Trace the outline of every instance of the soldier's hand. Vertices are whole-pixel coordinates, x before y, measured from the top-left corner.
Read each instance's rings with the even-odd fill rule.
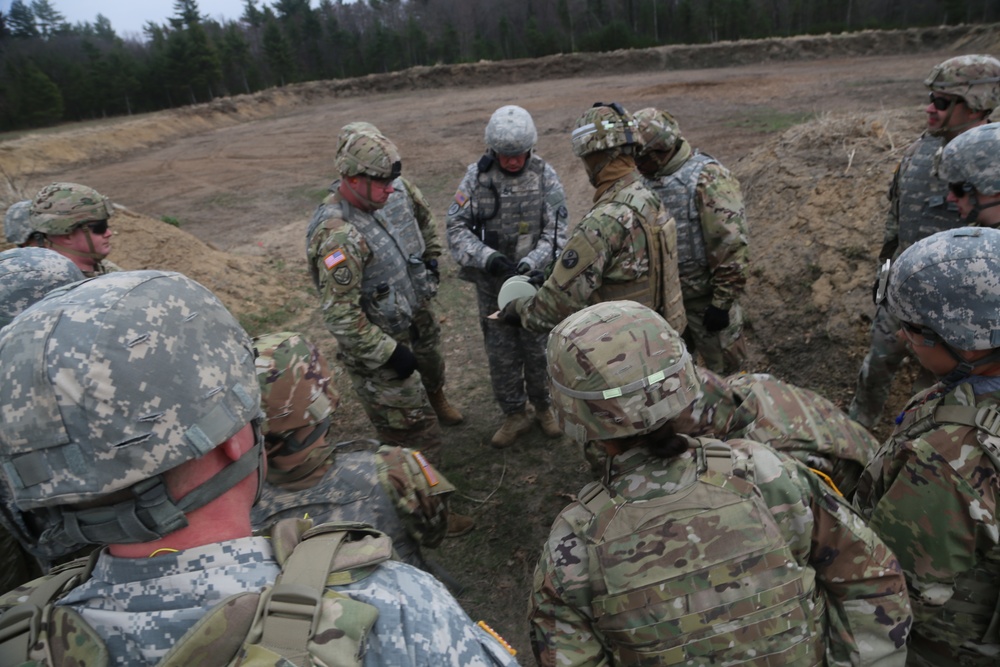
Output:
[[[414,354],[407,346],[397,343],[396,347],[387,361],[385,365],[393,369],[401,380],[410,377],[416,369],[417,365],[417,360]]]
[[[729,311],[716,307],[713,305],[709,305],[704,314],[703,319],[703,323],[706,329],[710,332],[717,332],[726,329],[730,323],[730,318]]]
[[[438,261],[435,257],[424,261],[425,266],[436,282],[440,283],[440,269]]]
[[[489,274],[495,277],[508,278],[516,274],[516,266],[512,261],[500,252],[495,252],[489,258],[487,262],[486,268]]]
[[[521,326],[521,319],[516,308],[517,299],[514,299],[506,304],[503,309],[499,312],[498,319],[504,323],[513,326]]]

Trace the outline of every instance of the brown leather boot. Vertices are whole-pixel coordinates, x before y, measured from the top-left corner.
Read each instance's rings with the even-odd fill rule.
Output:
[[[460,537],[470,532],[475,527],[475,521],[470,517],[453,512],[449,512],[446,536],[444,537],[449,538]]]
[[[428,392],[429,401],[441,424],[450,426],[459,424],[463,422],[464,416],[457,409],[450,405],[441,387],[438,391],[432,393]]]
[[[507,414],[505,420],[500,428],[493,436],[491,440],[491,445],[495,448],[502,449],[510,446],[514,444],[519,436],[530,430],[532,423],[530,419],[525,411]]]
[[[542,410],[536,410],[536,419],[545,435],[550,438],[556,438],[562,435],[557,418],[551,406]]]

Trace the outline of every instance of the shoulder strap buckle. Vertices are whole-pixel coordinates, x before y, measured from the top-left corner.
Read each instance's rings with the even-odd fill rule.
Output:
[[[263,644],[290,647],[305,648],[316,631],[321,608],[322,589],[303,584],[278,582],[266,593],[263,602],[263,614],[265,618]]]
[[[975,425],[980,429],[994,436],[1000,436],[1000,410],[994,405],[989,405],[983,407],[978,410],[975,416]]]
[[[16,664],[23,660],[28,654],[28,648],[37,640],[40,630],[42,612],[39,606],[26,601],[7,610],[0,619],[0,662],[7,664]]]

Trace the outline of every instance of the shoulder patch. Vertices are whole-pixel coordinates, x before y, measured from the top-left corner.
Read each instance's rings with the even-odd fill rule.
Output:
[[[457,202],[451,204],[447,212],[448,215],[451,216],[457,214],[461,208]]]
[[[570,249],[563,253],[561,259],[562,266],[567,269],[571,269],[575,267],[579,261],[579,255],[576,250]]]
[[[351,270],[348,266],[343,266],[333,271],[332,276],[335,282],[345,286],[350,284],[353,278],[353,274]]]
[[[346,260],[346,256],[343,251],[343,249],[338,247],[324,257],[323,263],[328,270],[332,270]]]
[[[461,190],[458,190],[455,195],[455,201],[458,205],[460,207],[464,206],[468,201],[469,199],[467,194]]]

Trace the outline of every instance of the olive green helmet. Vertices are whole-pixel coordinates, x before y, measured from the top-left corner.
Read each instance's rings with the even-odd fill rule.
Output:
[[[493,113],[486,127],[484,136],[486,145],[496,153],[500,155],[519,155],[529,152],[534,148],[538,137],[536,128],[530,113],[522,107],[513,105],[508,105],[499,108]]]
[[[635,122],[632,116],[618,103],[596,103],[579,118],[572,133],[571,138],[574,155],[581,157],[597,152],[634,146],[637,140]]]
[[[681,336],[655,311],[632,301],[609,301],[590,306],[568,317],[553,329],[548,339],[547,352],[550,392],[563,432],[579,441],[618,439],[650,432],[681,413],[701,396],[701,384]]]
[[[30,219],[33,230],[48,235],[68,235],[77,227],[87,222],[106,220],[113,215],[113,206],[109,199],[89,187],[74,183],[53,183],[43,188],[32,200]]]
[[[679,126],[675,118],[668,112],[649,107],[638,111],[634,115],[640,147],[639,154],[643,155],[653,151],[669,153],[673,151],[677,143],[682,137]]]
[[[968,108],[974,111],[990,111],[1000,106],[1000,60],[988,55],[963,55],[948,59],[934,67],[924,83],[932,91],[954,95],[962,98]]]
[[[342,129],[343,142],[338,148],[335,163],[338,172],[345,177],[364,175],[377,179],[391,180],[401,176],[401,160],[396,146],[382,134],[370,131],[361,131],[347,132],[345,137]]]

